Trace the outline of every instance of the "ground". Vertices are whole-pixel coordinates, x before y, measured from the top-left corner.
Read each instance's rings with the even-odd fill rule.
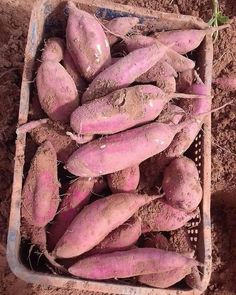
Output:
[[[32,295],[57,295],[62,294],[61,290],[50,287],[46,288],[39,286],[27,284],[14,276],[9,269],[5,258],[6,240],[13,170],[14,152],[15,128],[17,121],[21,76],[24,59],[24,48],[26,43],[27,29],[31,10],[34,0],[2,0],[0,8],[0,137],[0,266],[0,294],[7,295],[17,294]],[[236,293],[236,284],[235,280],[236,270],[236,238],[236,148],[236,123],[235,119],[236,113],[236,108],[233,104],[220,111],[212,114],[212,222],[213,266],[212,280],[205,294],[228,295]],[[236,9],[235,0],[221,0],[220,4],[222,11],[232,19],[232,28],[220,33],[220,37],[214,45],[214,78],[236,71]],[[205,0],[118,0],[117,2],[150,8],[158,10],[188,14],[201,17],[207,21],[211,16],[211,0]],[[234,99],[235,92],[228,93],[213,87],[213,106],[217,107],[230,100]],[[67,295],[88,294],[81,292],[68,290]]]

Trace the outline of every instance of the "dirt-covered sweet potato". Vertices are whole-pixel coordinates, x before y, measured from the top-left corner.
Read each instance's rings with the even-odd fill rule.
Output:
[[[64,41],[60,38],[56,37],[52,37],[47,40],[43,49],[42,57],[41,58],[42,61],[49,61],[60,62],[63,58],[64,51],[65,49],[65,45]]]

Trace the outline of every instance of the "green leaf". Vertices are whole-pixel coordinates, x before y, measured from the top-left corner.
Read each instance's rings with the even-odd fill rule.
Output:
[[[217,17],[218,24],[222,25],[227,23],[229,19],[229,17],[222,14],[222,12],[218,12]]]

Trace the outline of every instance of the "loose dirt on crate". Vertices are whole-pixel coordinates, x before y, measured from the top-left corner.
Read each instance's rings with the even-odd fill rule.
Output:
[[[14,276],[9,269],[6,260],[6,241],[13,169],[15,130],[17,122],[20,88],[25,46],[30,13],[34,0],[2,0],[0,8],[0,129],[0,196],[1,200],[0,207],[0,294],[9,295],[61,295],[63,291],[57,288],[39,286],[27,284]],[[212,114],[212,225],[213,259],[213,270],[211,282],[205,294],[210,295],[230,295],[236,293],[236,284],[235,280],[236,272],[236,223],[236,186],[236,144],[236,108],[234,104],[218,112]],[[221,0],[220,5],[223,13],[233,19],[232,28],[220,32],[218,41],[214,44],[214,78],[220,77],[225,74],[236,72],[236,9],[235,0]],[[115,2],[170,12],[189,14],[200,17],[207,21],[211,18],[211,0],[206,0],[119,0]],[[213,86],[213,107],[217,107],[235,98],[236,92],[227,93]],[[67,295],[77,295],[100,294],[70,290],[65,291]]]

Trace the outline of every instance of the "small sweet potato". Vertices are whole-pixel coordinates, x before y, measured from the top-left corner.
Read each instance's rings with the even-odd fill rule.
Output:
[[[150,248],[137,248],[134,249],[103,254],[98,254],[82,259],[69,268],[69,272],[74,275],[80,277],[90,279],[100,280],[114,278],[123,278],[154,273],[160,273],[172,270],[184,266],[192,267],[199,264],[195,260],[173,252]]]
[[[132,28],[138,24],[139,20],[137,17],[116,17],[105,24],[105,27],[109,30],[106,32],[110,46],[112,46],[115,42],[119,40],[119,36],[124,36],[128,33],[129,33]],[[114,34],[112,34],[108,32],[112,32]]]
[[[95,247],[92,253],[107,253],[117,251],[130,249],[137,241],[141,235],[141,222],[139,218],[132,218],[126,222],[122,225],[109,234],[102,242]]]
[[[61,237],[66,231],[68,227],[72,221],[81,209],[88,203],[92,190],[94,183],[94,179],[84,178],[79,178],[71,184],[67,192],[60,205],[59,210],[54,220],[47,230],[48,234],[48,247],[49,251],[52,251],[57,243]]]
[[[158,45],[154,44],[154,45],[139,49],[133,51],[124,57],[119,59],[116,63],[110,66],[103,71],[98,75],[96,77],[89,86],[83,95],[82,100],[83,103],[93,99],[102,97],[114,91],[128,86],[132,83],[141,75],[147,71],[159,61],[163,56],[165,52],[166,47],[162,45]]]
[[[158,196],[154,196],[140,195],[128,193],[123,193],[119,194],[115,194],[98,200],[85,207],[74,219],[64,234],[58,242],[53,253],[56,257],[67,258],[78,256],[90,250],[101,242],[107,235],[126,221],[143,205],[150,202]]]
[[[69,16],[68,18],[66,32],[67,48],[71,55],[78,69],[85,78],[90,81],[99,73],[106,64],[110,62],[111,57],[110,52],[110,48],[109,43],[101,25],[96,19],[95,17],[85,11],[78,9],[73,2],[69,1],[68,4]]]
[[[66,70],[72,78],[74,81],[77,88],[78,92],[82,94],[85,90],[87,88],[87,84],[85,80],[82,77],[77,69],[73,60],[68,50],[66,49],[64,53],[63,60],[63,65]]]
[[[45,61],[40,66],[37,73],[36,80],[37,87],[39,99],[42,108],[52,120],[61,121],[69,121],[70,115],[75,108],[79,105],[79,99],[77,90],[74,81],[61,64],[57,62]]]
[[[48,140],[39,147],[33,159],[24,184],[22,194],[22,216],[27,220],[29,224],[39,227],[43,227],[53,219],[55,215],[60,201],[59,194],[59,183],[57,179],[57,162],[56,153],[52,145]]]
[[[64,41],[60,38],[56,37],[52,37],[47,40],[44,47],[41,59],[43,61],[49,61],[60,62],[63,58],[64,51],[65,49],[65,45]]]
[[[157,87],[158,87],[166,93],[172,93],[176,92],[176,81],[174,77],[170,76],[171,77],[168,77],[156,80],[156,83]]]
[[[186,157],[175,158],[164,170],[164,175],[162,185],[165,195],[167,202],[172,206],[176,208],[182,209],[188,212],[190,212],[196,209],[201,201],[202,197],[202,190],[199,177],[198,171],[196,166],[193,161]]]
[[[108,185],[112,193],[129,192],[135,191],[136,190],[139,183],[140,175],[139,166],[137,165],[135,166],[129,167],[123,170],[112,173],[107,176]]]
[[[164,200],[157,200],[148,205],[142,207],[139,211],[139,215],[142,221],[142,232],[159,231],[169,231],[177,229],[183,226],[190,220],[200,213],[198,209],[192,212],[188,212],[175,208],[171,206]]]

